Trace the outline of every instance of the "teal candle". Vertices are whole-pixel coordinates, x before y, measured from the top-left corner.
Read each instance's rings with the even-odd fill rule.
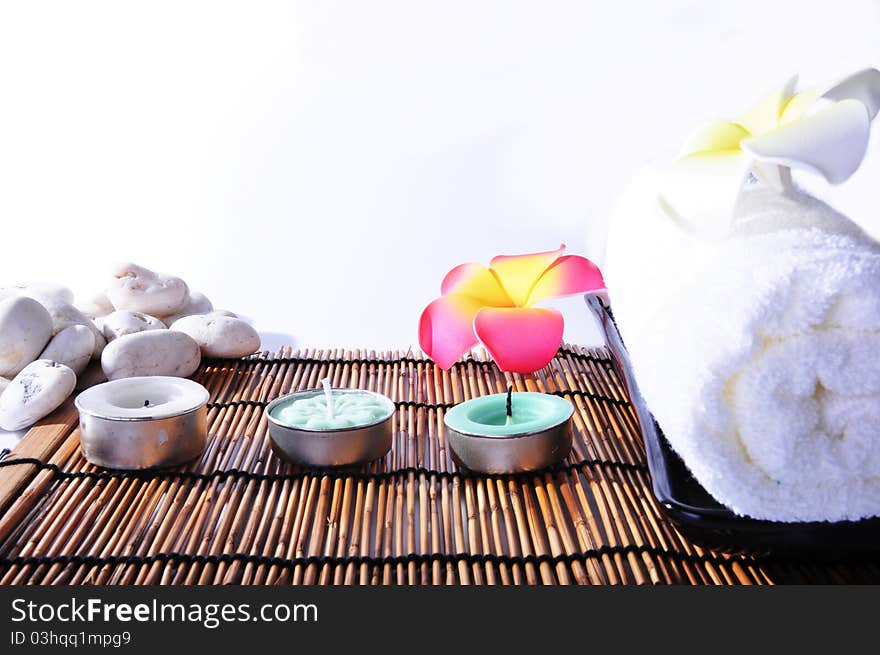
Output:
[[[272,415],[276,420],[288,426],[313,430],[336,430],[370,425],[388,417],[393,410],[388,401],[374,394],[353,392],[349,391],[343,394],[337,393],[332,394],[329,406],[327,394],[321,394],[306,398],[294,399],[273,409]]]
[[[510,416],[507,412],[508,394],[497,394],[475,398],[455,406],[445,415],[445,421],[448,427],[465,434],[495,437],[510,437],[544,430],[565,422],[572,416],[573,408],[570,402],[563,398],[547,394],[531,392],[513,393],[510,399]]]
[[[479,397],[460,404],[449,410],[444,417],[449,443],[457,462],[472,470],[494,474],[504,474],[538,470],[560,462],[570,452],[573,436],[570,422],[575,408],[567,399],[551,395],[531,392],[509,393]]]

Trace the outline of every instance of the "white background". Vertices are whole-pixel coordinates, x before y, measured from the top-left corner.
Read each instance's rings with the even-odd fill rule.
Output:
[[[731,117],[795,71],[811,83],[880,62],[880,4],[865,0],[774,2],[768,0],[625,2],[207,2],[114,2],[9,2],[0,7],[0,283],[40,279],[62,281],[82,295],[101,287],[110,261],[127,260],[180,275],[220,306],[245,314],[265,333],[264,345],[401,348],[416,344],[417,318],[450,267],[464,261],[487,261],[492,255],[554,248],[561,242],[600,261],[606,218],[634,167],[674,152],[691,127],[711,117]],[[868,162],[856,176],[832,195],[843,209],[880,222],[876,200],[880,142],[875,136]],[[596,339],[579,300],[565,302],[568,340],[586,342]]]

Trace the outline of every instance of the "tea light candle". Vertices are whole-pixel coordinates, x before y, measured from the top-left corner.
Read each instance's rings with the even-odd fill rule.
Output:
[[[295,399],[280,405],[273,414],[278,420],[290,426],[315,430],[329,430],[355,427],[369,424],[386,417],[389,411],[387,399],[371,392],[353,393],[339,393],[335,395],[329,385],[329,380],[324,379],[324,393]]]
[[[175,465],[198,457],[204,449],[207,437],[207,409],[208,391],[201,385],[185,378],[154,376],[125,378],[94,386],[82,392],[74,401],[80,416],[80,440],[84,455],[88,461],[106,468],[121,469],[140,469]]]
[[[457,405],[446,413],[444,420],[453,454],[460,463],[472,470],[497,474],[530,471],[546,467],[563,460],[570,450],[572,441],[571,418],[574,411],[573,405],[566,399],[548,394],[529,392],[512,393],[512,387],[507,394],[497,394],[475,398]]]
[[[315,466],[343,466],[369,461],[381,456],[389,450],[392,440],[392,420],[395,410],[393,402],[385,396],[370,391],[354,389],[330,389],[329,380],[323,380],[323,390],[300,391],[277,399],[266,408],[273,448],[277,454],[286,459]]]

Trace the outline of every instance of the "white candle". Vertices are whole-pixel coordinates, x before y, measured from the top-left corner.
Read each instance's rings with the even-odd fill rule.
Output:
[[[207,402],[208,392],[203,386],[188,379],[173,377],[156,376],[125,378],[94,386],[82,392],[77,399],[77,406],[82,411],[108,418],[129,419],[145,419],[170,417],[191,411]]]
[[[155,376],[125,378],[94,386],[82,392],[74,401],[80,414],[80,439],[84,454],[89,461],[108,468],[135,469],[174,465],[194,458],[202,452],[207,438],[207,409],[208,391],[200,384],[184,378]]]
[[[326,400],[327,419],[331,421],[334,417],[334,409],[332,391],[331,385],[329,376],[322,380],[322,383]]]

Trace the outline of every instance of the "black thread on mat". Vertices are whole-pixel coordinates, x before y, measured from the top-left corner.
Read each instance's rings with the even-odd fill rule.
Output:
[[[252,357],[237,359],[203,358],[203,364],[207,366],[214,366],[228,362],[251,364],[284,364],[313,365],[330,364],[341,366],[346,364],[363,366],[404,364],[409,365],[434,365],[433,359],[419,359],[407,356],[388,359],[376,358],[352,358],[348,359],[338,358],[292,357],[271,357]],[[611,365],[611,359],[596,356],[564,348],[560,348],[555,356],[566,356],[580,361],[593,363],[607,367]],[[494,362],[475,359],[468,357],[454,363],[453,366],[460,368],[475,366],[479,368],[495,368]]]
[[[102,557],[85,555],[19,556],[0,558],[0,566],[79,565],[93,566],[146,565],[161,562],[208,565],[239,563],[278,567],[289,569],[299,566],[320,565],[373,565],[428,564],[438,562],[448,564],[466,563],[471,564],[519,565],[570,564],[604,556],[639,554],[668,558],[693,564],[740,562],[746,564],[802,561],[792,556],[776,556],[767,554],[718,556],[706,552],[702,554],[684,553],[647,545],[628,544],[624,545],[605,545],[575,553],[560,555],[534,555],[518,556],[491,554],[453,553],[411,553],[407,555],[378,557],[360,556],[341,557],[323,556],[309,556],[297,558],[286,558],[237,552],[211,555],[169,552],[146,555],[111,555]]]
[[[630,406],[630,401],[612,398],[604,395],[580,390],[555,390],[547,393],[562,397],[569,396],[593,400],[623,407]],[[244,400],[233,400],[235,401],[210,402],[206,405],[210,409],[219,409],[235,407],[247,407],[264,408],[272,401]],[[419,409],[451,409],[457,403],[430,403],[419,401],[394,401],[395,406],[400,409],[414,408]]]
[[[246,407],[265,408],[271,401],[245,400],[233,400],[235,401],[213,402],[207,403],[207,409],[219,409],[237,407]],[[393,401],[396,407],[402,409],[410,408],[439,409],[449,409],[455,406],[455,403],[431,403],[412,401]]]
[[[101,480],[135,478],[144,480],[171,479],[197,481],[227,480],[267,481],[271,482],[300,480],[309,477],[327,477],[331,479],[349,479],[379,482],[393,480],[410,475],[434,476],[441,480],[468,479],[507,480],[514,479],[529,480],[536,476],[547,474],[569,473],[575,471],[581,472],[584,467],[609,467],[625,471],[648,472],[647,465],[594,459],[584,460],[571,464],[554,466],[532,472],[503,475],[474,473],[469,471],[438,471],[420,467],[409,467],[383,472],[350,471],[321,468],[305,468],[291,473],[256,473],[239,469],[217,470],[206,473],[190,471],[180,471],[153,469],[126,471],[119,470],[87,471],[65,471],[55,463],[47,463],[35,458],[16,458],[11,460],[0,461],[0,468],[18,465],[32,465],[40,470],[49,471],[58,479],[86,479]]]

